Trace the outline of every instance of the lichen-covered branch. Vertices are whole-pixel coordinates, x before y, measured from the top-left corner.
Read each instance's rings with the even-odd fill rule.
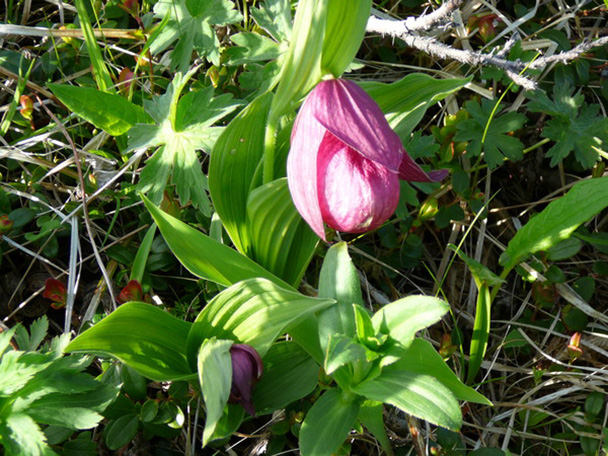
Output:
[[[403,40],[407,45],[425,52],[434,57],[442,59],[452,59],[473,66],[492,66],[502,69],[517,84],[528,90],[534,90],[537,86],[536,81],[522,75],[525,69],[539,69],[553,63],[568,63],[594,48],[608,45],[608,37],[603,37],[596,40],[583,42],[569,51],[559,53],[551,56],[541,57],[530,63],[519,60],[511,61],[504,58],[507,52],[500,52],[496,54],[488,54],[455,48],[432,37],[419,34],[420,32],[427,31],[441,24],[449,23],[452,13],[462,4],[464,0],[449,0],[433,12],[416,17],[409,17],[403,20],[380,19],[374,16],[370,17],[367,26],[367,33],[379,33],[384,36],[389,36]],[[505,46],[512,47],[517,37],[512,37]]]

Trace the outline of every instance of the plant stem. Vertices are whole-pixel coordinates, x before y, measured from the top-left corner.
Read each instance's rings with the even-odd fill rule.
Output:
[[[278,120],[275,115],[271,112],[268,119],[268,123],[266,127],[263,170],[263,183],[266,184],[271,182],[274,178],[275,146],[276,148],[276,135]]]
[[[546,138],[544,139],[530,147],[523,150],[523,154],[525,154],[534,150],[542,146],[551,140],[548,138]]]

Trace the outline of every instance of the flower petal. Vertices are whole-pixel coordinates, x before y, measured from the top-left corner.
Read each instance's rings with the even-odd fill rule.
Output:
[[[325,128],[313,117],[311,112],[312,104],[306,100],[297,117],[292,131],[291,146],[287,162],[287,172],[288,184],[293,201],[298,211],[317,235],[325,240],[325,230],[320,208],[315,176],[317,176],[317,153],[326,132]]]
[[[395,172],[398,171],[401,160],[402,143],[399,137],[391,128],[377,103],[362,89],[354,82],[340,79],[324,80],[312,91],[307,100],[312,106],[312,110],[317,120],[329,131],[341,141],[362,154],[369,159],[382,165]]]
[[[449,170],[446,169],[433,171],[427,174],[408,154],[405,150],[402,156],[402,160],[399,169],[399,179],[407,181],[420,182],[438,182],[444,179],[449,174]]]
[[[368,159],[333,136],[328,133],[322,144],[319,154],[318,172],[319,192],[319,200],[324,221],[331,227],[339,231],[353,233],[366,232],[379,227],[395,212],[399,199],[399,183],[398,176],[385,167]]]

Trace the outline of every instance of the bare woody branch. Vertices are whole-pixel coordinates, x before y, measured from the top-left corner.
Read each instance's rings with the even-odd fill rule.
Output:
[[[531,63],[519,60],[511,61],[505,59],[506,52],[500,52],[496,54],[488,54],[455,48],[429,36],[424,36],[419,33],[450,22],[452,13],[462,4],[464,0],[450,0],[433,12],[416,17],[409,17],[403,20],[393,20],[381,19],[374,16],[370,17],[367,26],[367,33],[379,33],[384,36],[389,36],[403,40],[408,46],[425,52],[434,57],[442,59],[452,59],[473,66],[491,66],[502,69],[517,84],[528,90],[534,90],[537,86],[536,81],[521,75],[526,68],[533,69],[543,68],[552,63],[568,63],[594,48],[601,47],[608,44],[608,37],[603,37],[593,41],[584,41],[569,51],[546,57],[540,57]],[[510,48],[515,41],[513,36],[507,43]]]

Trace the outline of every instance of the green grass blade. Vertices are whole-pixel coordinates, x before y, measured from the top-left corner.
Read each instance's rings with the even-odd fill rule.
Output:
[[[471,383],[477,374],[481,366],[487,347],[489,335],[491,319],[491,305],[492,301],[488,284],[484,282],[479,289],[478,293],[474,326],[470,349],[470,356],[469,367],[467,377],[467,383]]]
[[[75,3],[90,59],[93,69],[93,76],[100,91],[114,91],[112,88],[114,83],[102,55],[101,50],[95,38],[89,17],[83,0],[76,0]]]

